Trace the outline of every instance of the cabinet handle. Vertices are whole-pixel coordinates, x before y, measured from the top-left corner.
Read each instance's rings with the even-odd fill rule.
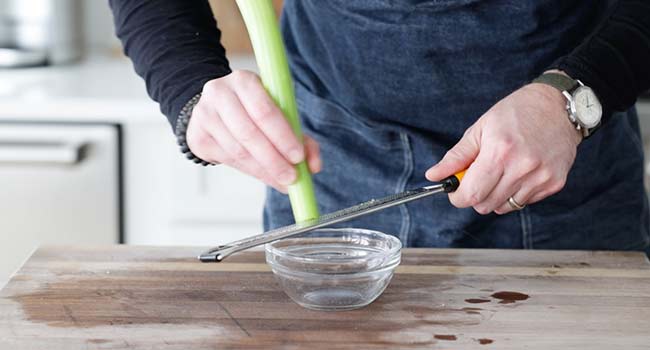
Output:
[[[79,142],[68,142],[18,141],[0,141],[0,164],[33,165],[47,164],[64,165],[73,165],[81,162],[86,144]]]

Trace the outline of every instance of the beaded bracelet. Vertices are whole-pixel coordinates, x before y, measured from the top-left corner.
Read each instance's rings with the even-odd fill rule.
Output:
[[[199,93],[191,98],[183,107],[180,112],[176,123],[175,132],[176,138],[181,151],[187,159],[204,166],[215,165],[215,164],[204,160],[192,153],[186,141],[187,128],[194,108],[199,101],[202,93]]]

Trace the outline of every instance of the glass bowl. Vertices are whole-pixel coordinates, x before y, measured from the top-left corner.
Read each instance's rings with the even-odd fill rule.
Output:
[[[392,278],[394,269],[399,265],[401,258],[401,243],[397,238],[377,231],[349,228],[341,229],[322,229],[266,244],[266,260],[284,291],[294,301],[305,308],[317,310],[349,310],[366,306],[376,299],[385,289]]]

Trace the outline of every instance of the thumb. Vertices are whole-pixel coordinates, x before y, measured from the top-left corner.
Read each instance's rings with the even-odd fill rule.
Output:
[[[480,132],[478,127],[473,126],[469,128],[458,143],[445,154],[441,161],[426,171],[425,176],[429,181],[435,182],[443,179],[465,169],[470,166],[477,156],[480,148]]]

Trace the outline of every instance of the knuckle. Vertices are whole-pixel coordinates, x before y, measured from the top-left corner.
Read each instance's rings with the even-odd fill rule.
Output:
[[[530,154],[525,154],[520,157],[520,159],[519,163],[522,170],[526,173],[528,173],[536,169],[541,163],[540,159],[537,157]]]
[[[504,154],[509,154],[514,150],[516,146],[516,142],[514,138],[510,136],[503,136],[497,141],[496,146],[497,150]]]
[[[485,205],[476,205],[475,207],[474,205],[474,210],[480,214],[483,215],[489,214],[492,211]]]
[[[248,159],[249,155],[248,151],[244,148],[240,146],[234,146],[231,152],[234,158],[241,162],[242,161],[246,159]]]
[[[475,190],[474,190],[467,196],[466,197],[465,201],[471,206],[477,207],[481,207],[483,206],[478,204],[481,203],[481,202],[483,198],[479,192]]]
[[[206,99],[216,95],[218,91],[222,89],[224,85],[224,81],[223,78],[218,78],[209,81],[204,84],[202,91],[202,95],[197,106],[201,105]]]
[[[562,178],[555,181],[549,186],[549,190],[550,194],[554,194],[560,192],[564,187],[566,183],[566,178]]]
[[[240,131],[238,136],[238,140],[245,144],[250,144],[256,141],[257,137],[257,129],[256,127],[252,125],[247,125],[249,126],[242,127]]]
[[[268,123],[275,120],[279,117],[277,109],[268,101],[262,100],[264,99],[260,99],[254,102],[255,108],[251,116],[256,122],[264,123]]]
[[[235,70],[234,70],[229,74],[229,78],[239,80],[239,79],[243,79],[246,75],[246,71],[237,69]]]
[[[232,75],[232,79],[243,86],[248,86],[251,84],[257,84],[259,83],[259,79],[256,74],[250,71],[246,70],[235,70],[230,74]]]
[[[554,176],[553,172],[547,167],[544,167],[539,170],[539,176],[541,183],[546,183],[551,182]]]

